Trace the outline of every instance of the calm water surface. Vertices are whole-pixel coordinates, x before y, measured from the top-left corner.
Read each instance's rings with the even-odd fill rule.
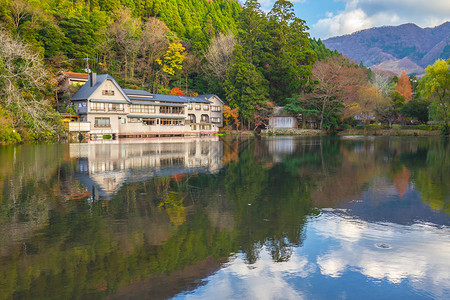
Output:
[[[450,144],[448,139],[428,138],[299,138],[286,137],[249,139],[211,138],[172,139],[63,145],[28,145],[0,148],[0,299],[349,299],[448,299],[450,295]]]

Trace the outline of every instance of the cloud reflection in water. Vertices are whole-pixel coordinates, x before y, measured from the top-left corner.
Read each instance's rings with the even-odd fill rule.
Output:
[[[367,278],[359,283],[364,286],[376,285],[380,288],[393,285],[406,284],[406,288],[421,291],[435,298],[443,298],[450,291],[450,228],[445,226],[436,227],[431,224],[419,223],[408,226],[389,223],[374,223],[358,220],[344,215],[337,211],[326,211],[316,218],[311,219],[307,228],[306,239],[303,246],[295,249],[287,262],[277,263],[273,261],[269,251],[263,248],[256,263],[249,265],[242,254],[238,254],[223,268],[205,280],[206,284],[191,294],[179,294],[179,298],[198,299],[289,299],[318,298],[317,291],[323,296],[322,285],[324,281],[353,280],[351,274],[359,274]],[[378,243],[388,247],[377,247]]]

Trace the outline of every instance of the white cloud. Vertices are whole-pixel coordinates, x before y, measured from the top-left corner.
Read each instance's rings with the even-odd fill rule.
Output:
[[[395,1],[389,0],[341,0],[346,3],[344,11],[339,11],[331,15],[327,13],[325,18],[321,19],[311,27],[312,36],[324,38],[351,33],[360,30],[375,27],[390,25],[398,25],[406,23],[414,23],[422,27],[433,27],[449,20],[450,12],[450,1],[446,0],[430,0],[426,2],[422,0],[399,0]]]

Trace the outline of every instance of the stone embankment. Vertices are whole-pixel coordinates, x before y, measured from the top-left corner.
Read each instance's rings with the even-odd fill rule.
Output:
[[[321,130],[315,129],[304,129],[284,128],[270,128],[261,131],[261,134],[276,135],[295,135],[312,136],[325,135],[326,133],[327,132]]]

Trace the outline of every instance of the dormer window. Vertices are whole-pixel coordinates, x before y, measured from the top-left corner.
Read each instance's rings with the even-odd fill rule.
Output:
[[[102,90],[102,95],[113,96],[114,96],[114,90]]]

